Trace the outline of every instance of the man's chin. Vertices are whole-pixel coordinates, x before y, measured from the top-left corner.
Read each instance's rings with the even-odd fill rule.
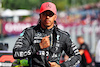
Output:
[[[45,27],[49,27],[51,26],[45,25]]]
[[[50,25],[45,25],[45,27],[50,27]]]

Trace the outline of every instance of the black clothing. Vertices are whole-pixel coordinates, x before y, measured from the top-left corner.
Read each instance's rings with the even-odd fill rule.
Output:
[[[53,28],[48,30],[49,29],[44,29],[40,27],[42,26],[38,25],[37,26],[33,26],[29,28],[26,28],[20,35],[20,36],[16,42],[14,47],[13,50],[13,57],[16,59],[20,58],[24,58],[28,57],[29,59],[29,63],[30,67],[49,67],[49,65],[48,61],[55,62],[58,64],[59,64],[60,57],[63,50],[64,50],[69,57],[70,57],[69,60],[59,65],[62,67],[67,67],[74,66],[78,64],[80,62],[81,58],[80,54],[77,48],[72,42],[68,33],[59,29],[54,26]],[[50,35],[50,42],[51,46],[47,48],[43,49],[40,48],[39,44],[41,41],[43,37],[47,36]]]
[[[82,44],[81,45],[79,49],[80,51],[81,49],[85,51],[84,52],[82,56],[82,59],[80,63],[80,67],[88,67],[86,66],[91,67],[92,67],[92,57],[90,51],[89,53],[89,49],[88,46],[84,43]]]

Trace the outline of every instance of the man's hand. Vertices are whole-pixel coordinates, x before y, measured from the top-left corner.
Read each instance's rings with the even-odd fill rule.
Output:
[[[55,62],[50,62],[49,60],[50,67],[62,67],[59,65]]]
[[[79,49],[80,55],[83,55],[84,51],[82,48],[80,51]]]
[[[45,38],[44,36],[39,44],[41,49],[42,49],[46,48],[50,46],[50,42],[49,37],[51,36],[45,36]]]

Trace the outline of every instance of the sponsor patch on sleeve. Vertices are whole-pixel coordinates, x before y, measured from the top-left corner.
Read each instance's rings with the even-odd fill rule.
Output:
[[[22,36],[23,36],[25,31],[24,31],[19,35]]]

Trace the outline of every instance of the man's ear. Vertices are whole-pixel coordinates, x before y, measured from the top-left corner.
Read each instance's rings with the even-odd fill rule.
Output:
[[[55,21],[57,19],[57,15],[55,15]]]

